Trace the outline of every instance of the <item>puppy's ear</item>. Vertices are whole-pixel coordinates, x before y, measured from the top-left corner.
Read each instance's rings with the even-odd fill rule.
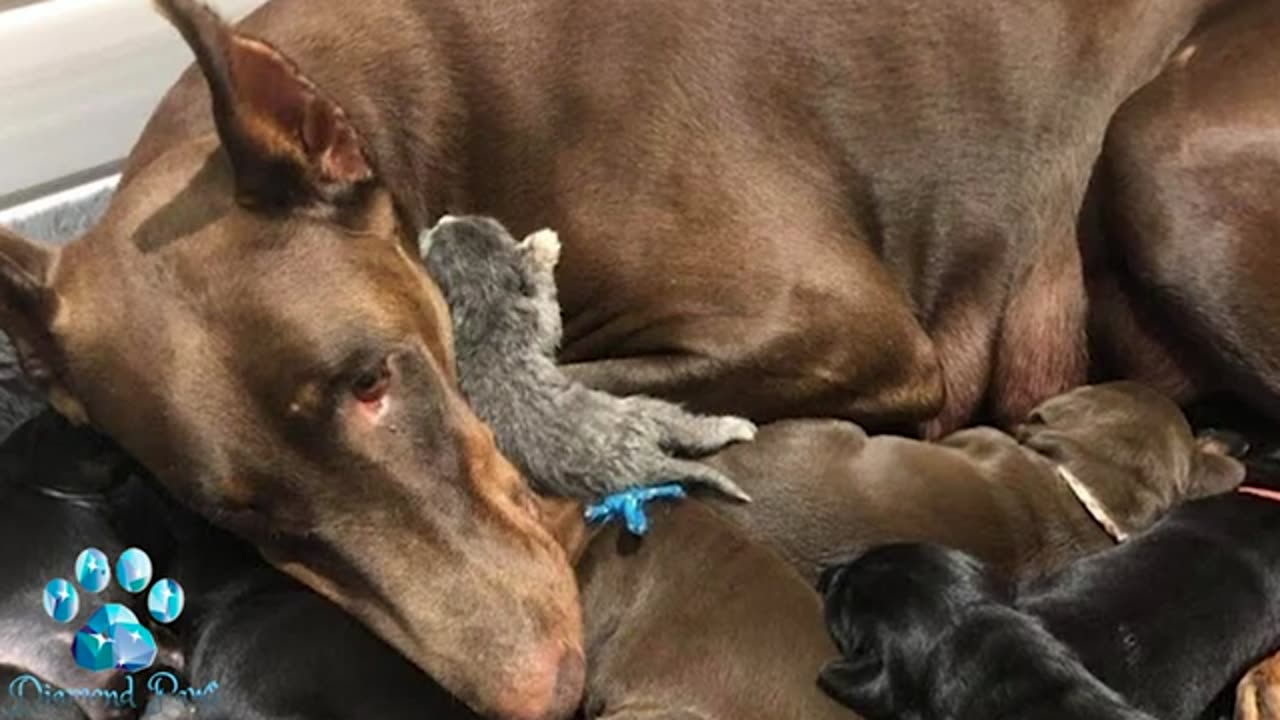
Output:
[[[841,659],[831,661],[820,670],[818,685],[829,695],[844,705],[871,720],[887,719],[895,716],[894,700],[886,668],[880,659],[871,655],[863,655],[855,660]]]
[[[1230,491],[1242,483],[1245,478],[1246,470],[1243,464],[1235,458],[1213,452],[1200,451],[1195,453],[1188,483],[1187,497],[1192,498],[1206,497]]]

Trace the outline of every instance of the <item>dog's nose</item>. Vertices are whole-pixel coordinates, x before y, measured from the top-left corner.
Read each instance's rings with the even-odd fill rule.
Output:
[[[844,565],[832,565],[825,568],[821,573],[818,580],[817,588],[819,593],[826,595],[829,591],[832,585],[837,581],[838,577],[844,569]]]
[[[522,666],[524,672],[521,683],[512,687],[496,708],[497,715],[504,720],[565,720],[575,713],[581,701],[585,680],[585,661],[582,651],[576,647],[566,648],[561,643],[554,643],[527,660]]]

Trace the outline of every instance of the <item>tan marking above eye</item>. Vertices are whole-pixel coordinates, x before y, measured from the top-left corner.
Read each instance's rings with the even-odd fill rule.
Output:
[[[322,403],[322,393],[317,382],[306,382],[300,386],[289,403],[287,409],[290,416],[309,416],[314,414]]]

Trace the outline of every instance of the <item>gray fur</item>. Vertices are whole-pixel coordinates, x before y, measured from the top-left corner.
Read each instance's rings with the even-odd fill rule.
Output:
[[[536,489],[545,493],[587,500],[628,488],[673,482],[701,484],[743,501],[750,498],[723,474],[689,458],[710,454],[731,443],[754,438],[756,427],[744,418],[694,415],[671,403],[646,396],[617,397],[570,380],[556,365],[555,356],[562,333],[553,272],[559,257],[559,241],[553,232],[543,230],[518,243],[497,221],[481,217],[446,218],[420,237],[421,252],[428,271],[444,293],[453,320],[460,387],[480,417],[492,427],[501,450],[518,466]]]

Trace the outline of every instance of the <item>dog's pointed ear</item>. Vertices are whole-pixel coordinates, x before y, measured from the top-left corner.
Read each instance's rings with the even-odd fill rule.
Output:
[[[62,300],[50,284],[58,253],[57,249],[27,240],[0,227],[0,327],[11,341],[24,374],[30,381],[48,393],[50,400],[61,413],[74,422],[85,423],[83,408],[64,388],[58,375],[62,365],[62,357],[52,332],[52,325]]]
[[[286,207],[340,203],[374,175],[360,137],[344,110],[303,74],[293,62],[269,43],[240,34],[200,0],[153,0],[162,14],[178,29],[194,53],[211,92],[217,131],[235,169],[237,200],[249,206]]]

